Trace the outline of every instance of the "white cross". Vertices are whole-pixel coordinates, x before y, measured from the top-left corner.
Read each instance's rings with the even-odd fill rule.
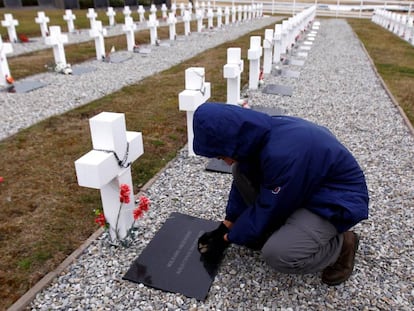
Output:
[[[258,88],[259,77],[260,71],[260,59],[262,55],[261,38],[260,36],[251,36],[250,39],[250,49],[248,50],[249,70],[249,89],[254,90]]]
[[[152,45],[156,45],[157,39],[158,38],[157,33],[157,28],[159,24],[158,20],[151,14],[147,23],[147,26],[150,30],[150,44]]]
[[[236,23],[237,10],[235,6],[233,4],[231,11],[232,19],[232,23]]]
[[[17,42],[18,40],[15,27],[19,25],[19,24],[18,20],[14,19],[13,18],[12,14],[4,14],[4,18],[6,18],[2,21],[1,22],[2,26],[7,28],[9,40],[11,42]]]
[[[108,35],[107,34],[107,30],[102,27],[102,22],[100,21],[95,21],[95,28],[89,30],[89,33],[90,37],[94,38],[95,43],[96,55],[97,60],[102,60],[104,59],[106,54],[105,51],[104,36]]]
[[[111,26],[111,27],[115,25],[115,21],[116,11],[112,8],[114,7],[108,7],[107,9],[106,16],[108,16],[109,22],[109,26]]]
[[[242,20],[243,8],[240,4],[238,7],[238,21],[241,22]]]
[[[257,16],[257,6],[258,5],[254,4],[252,6],[252,18],[256,18]]]
[[[263,74],[267,74],[271,73],[272,65],[272,59],[273,39],[273,29],[266,29],[265,32],[263,43],[264,54],[263,59]]]
[[[167,11],[168,9],[165,3],[163,3],[161,8],[162,14],[162,18],[165,20],[167,17]]]
[[[401,38],[403,36],[406,28],[407,21],[407,17],[404,15],[401,16],[399,31],[398,34]]]
[[[227,64],[223,68],[223,77],[227,79],[227,103],[237,105],[240,101],[240,76],[243,71],[243,61],[241,58],[241,48],[227,48]]]
[[[143,6],[141,5],[140,4],[137,10],[137,11],[139,15],[139,20],[141,23],[145,21],[145,10]]]
[[[5,86],[8,84],[6,78],[10,76],[10,71],[7,60],[6,54],[9,54],[13,52],[12,44],[10,43],[3,43],[3,42],[0,35],[0,84],[1,86]]]
[[[157,19],[156,13],[157,11],[157,9],[155,5],[156,4],[152,4],[150,8],[150,12],[154,19]]]
[[[135,23],[133,23],[133,21],[131,17],[125,17],[125,23],[122,28],[122,30],[126,33],[127,45],[127,50],[129,51],[133,51],[135,44],[135,31],[137,27]]]
[[[175,16],[176,14],[176,12],[177,8],[176,3],[173,3],[171,6],[171,11]]]
[[[217,28],[221,28],[222,24],[222,17],[223,13],[221,8],[219,6],[217,9]]]
[[[50,29],[50,35],[45,38],[45,43],[46,45],[50,45],[53,47],[53,51],[55,62],[56,64],[60,64],[64,66],[67,66],[64,48],[64,43],[68,43],[68,37],[66,34],[62,34],[60,26],[51,26]]]
[[[413,29],[413,17],[409,17],[407,23],[406,29],[404,34],[404,38],[407,42],[408,41],[410,40]]]
[[[210,98],[211,86],[210,82],[205,82],[205,69],[202,67],[191,67],[185,70],[185,90],[179,93],[179,110],[186,111],[187,117],[187,124],[188,146],[188,154],[193,157],[195,154],[193,150],[193,140],[194,136],[193,129],[193,118],[194,112],[199,106],[205,102]]]
[[[288,24],[287,20],[283,20],[285,21],[282,21],[282,37],[281,41],[282,49],[281,53],[283,54],[287,53],[289,44],[288,41]]]
[[[281,59],[282,47],[282,26],[281,24],[277,24],[275,25],[274,38],[274,44],[273,59],[273,63],[275,64],[279,63]]]
[[[201,32],[203,27],[203,16],[202,9],[197,9],[199,10],[196,10],[197,29],[197,32]]]
[[[184,26],[184,30],[185,36],[189,36],[191,31],[190,28],[191,17],[191,13],[188,11],[187,10],[184,14],[183,18]]]
[[[83,187],[87,187],[96,189],[100,189],[102,204],[106,220],[112,229],[110,233],[113,240],[116,235],[114,230],[116,226],[120,201],[119,197],[120,193],[119,189],[121,184],[126,184],[131,188],[130,203],[125,203],[121,210],[118,223],[119,237],[121,239],[125,238],[127,231],[133,223],[134,198],[130,164],[143,154],[143,149],[142,134],[139,132],[126,131],[125,118],[124,114],[118,113],[102,112],[89,120],[92,139],[93,150],[83,156],[75,161],[75,166],[78,184]],[[124,160],[120,165],[117,159]]]
[[[66,9],[65,11],[65,15],[63,15],[63,19],[67,22],[68,30],[69,33],[71,33],[75,32],[74,21],[75,19],[76,21],[76,15],[73,14],[71,9]]]
[[[228,6],[226,6],[224,10],[225,22],[224,20],[225,25],[228,25],[230,21],[229,22],[230,10]]]
[[[214,14],[212,9],[210,8],[209,8],[207,13],[208,23],[208,29],[212,29],[213,27],[213,20]]]
[[[174,14],[170,12],[169,14],[168,12],[168,17],[167,22],[169,26],[169,39],[173,41],[174,39],[175,41],[176,33],[176,27],[177,19]]]
[[[50,21],[49,17],[47,17],[43,11],[40,11],[35,19],[35,22],[40,25],[40,28],[42,37],[44,37],[48,36],[48,27],[47,25]]]
[[[131,13],[132,13],[129,6],[124,6],[123,13],[125,17],[131,17]]]
[[[243,19],[244,21],[248,19],[248,7],[249,6],[245,5],[243,7]]]
[[[90,28],[93,29],[94,27],[97,15],[97,14],[94,9],[95,8],[89,8],[88,11],[87,16],[86,14],[87,17],[90,21]]]

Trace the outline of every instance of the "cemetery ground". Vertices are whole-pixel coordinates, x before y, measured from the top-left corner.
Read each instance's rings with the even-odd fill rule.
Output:
[[[88,119],[102,111],[126,112],[126,122],[129,130],[143,132],[145,154],[140,157],[139,163],[133,165],[134,193],[172,159],[185,143],[187,138],[185,113],[178,111],[178,93],[183,90],[185,69],[191,66],[204,66],[212,83],[213,96],[211,100],[223,100],[226,95],[226,84],[223,78],[221,69],[226,60],[227,47],[238,46],[247,51],[250,35],[260,35],[264,30],[258,30],[233,42],[229,42],[199,55],[179,65],[89,104],[61,115],[50,118],[0,142],[0,151],[2,155],[0,170],[5,179],[0,185],[2,196],[2,212],[0,228],[1,245],[0,254],[0,299],[2,308],[11,304],[48,272],[54,268],[96,230],[93,211],[100,206],[99,192],[79,187],[76,180],[73,162],[91,148]],[[15,61],[22,61],[30,68],[36,68],[35,63],[41,68],[44,63],[44,57],[40,56],[27,61],[24,56],[18,56]],[[154,86],[162,86],[162,91],[154,91]],[[94,50],[88,58],[94,58]],[[37,56],[45,52],[36,52]],[[34,74],[30,70],[26,75]]]
[[[128,130],[143,132],[145,154],[133,165],[134,193],[138,192],[140,187],[160,170],[186,143],[185,113],[178,111],[177,94],[183,89],[185,69],[191,66],[204,67],[207,73],[207,80],[212,82],[212,100],[225,101],[226,84],[222,76],[222,67],[226,59],[226,49],[235,45],[247,52],[250,35],[263,35],[262,29],[203,53],[179,65],[75,110],[47,119],[0,142],[1,161],[0,174],[6,179],[0,185],[1,200],[0,237],[0,293],[1,309],[8,306],[44,275],[55,267],[95,231],[93,210],[100,205],[99,191],[78,187],[72,162],[91,149],[90,136],[88,128],[88,119],[102,111],[125,111]],[[369,21],[363,20],[350,20],[351,25],[368,50],[379,72],[410,119],[414,123],[414,51],[410,46]],[[36,66],[44,69],[46,55],[52,52],[42,51],[9,59],[11,70],[15,77],[13,66],[30,69],[18,75],[27,76],[38,72]],[[80,55],[79,61],[94,58],[93,45],[88,43],[77,45],[73,52],[66,50],[69,63],[75,63],[75,53]],[[153,87],[162,85],[162,92],[155,92]],[[243,80],[245,85],[247,74],[245,70]],[[149,38],[147,33],[143,38]]]

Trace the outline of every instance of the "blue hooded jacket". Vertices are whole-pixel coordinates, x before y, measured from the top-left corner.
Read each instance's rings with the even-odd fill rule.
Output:
[[[204,103],[195,111],[193,125],[194,132],[193,149],[196,154],[210,158],[222,156],[233,158],[238,162],[240,169],[258,188],[259,193],[254,205],[247,206],[233,182],[226,209],[226,219],[234,223],[228,235],[229,242],[243,245],[248,245],[262,240],[265,235],[278,229],[296,209],[305,208],[327,219],[337,228],[338,232],[344,232],[362,220],[368,218],[368,193],[364,175],[353,155],[342,145],[328,129],[299,118],[287,116],[269,116],[265,114],[233,105],[217,103]]]

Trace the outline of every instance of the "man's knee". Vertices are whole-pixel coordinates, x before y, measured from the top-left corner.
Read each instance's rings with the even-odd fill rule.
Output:
[[[262,252],[262,256],[266,263],[277,271],[284,273],[300,273],[305,263],[298,258],[295,257],[291,250],[291,245],[283,241],[268,240],[264,245],[261,251]]]

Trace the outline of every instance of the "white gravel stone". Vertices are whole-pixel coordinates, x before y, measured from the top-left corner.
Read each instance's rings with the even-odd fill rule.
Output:
[[[151,209],[140,222],[140,236],[129,249],[106,246],[103,235],[96,241],[48,287],[39,293],[31,304],[32,310],[72,309],[123,310],[412,310],[414,303],[414,250],[413,246],[414,198],[414,139],[399,113],[383,88],[359,42],[346,21],[337,19],[323,19],[317,36],[303,67],[290,67],[301,72],[299,79],[265,76],[265,84],[284,83],[294,87],[293,97],[286,97],[264,94],[260,91],[245,91],[251,106],[258,105],[282,108],[286,114],[307,118],[331,129],[354,154],[365,171],[370,195],[370,218],[353,228],[361,237],[354,273],[347,282],[336,287],[329,287],[321,283],[319,274],[305,275],[286,275],[275,272],[265,264],[259,253],[237,246],[229,248],[211,288],[207,300],[203,302],[122,280],[131,263],[143,250],[171,212],[178,211],[199,217],[220,220],[223,216],[232,176],[204,171],[207,159],[199,157],[188,157],[185,147],[145,192],[151,201]],[[19,110],[25,110],[20,105],[29,101],[39,105],[49,97],[48,106],[54,105],[54,111],[66,110],[119,88],[104,84],[98,91],[88,83],[95,79],[103,83],[103,73],[110,64],[92,63],[101,69],[90,79],[65,77],[49,74],[41,75],[42,79],[58,80],[55,85],[67,85],[66,94],[85,94],[68,105],[68,100],[60,100],[58,87],[23,95],[0,94],[7,99],[7,104]],[[165,67],[177,63],[207,47],[204,43],[213,40],[223,42],[229,40],[233,31],[240,35],[239,30],[247,25],[243,24],[217,35],[192,35],[188,42],[200,41],[200,48],[194,51],[195,44],[181,46],[181,40],[173,44],[180,50],[179,56],[160,48],[154,49],[152,56],[144,59],[150,63],[152,57],[173,57]],[[25,117],[33,112],[31,108],[17,118],[21,123],[6,128],[9,134],[47,115],[40,107],[32,121]],[[135,81],[162,68],[142,73],[139,64],[128,75]],[[113,78],[109,84],[121,83],[125,80],[111,69]],[[1,118],[15,119],[2,105]],[[127,67],[136,62],[144,62],[140,55],[135,55]]]

